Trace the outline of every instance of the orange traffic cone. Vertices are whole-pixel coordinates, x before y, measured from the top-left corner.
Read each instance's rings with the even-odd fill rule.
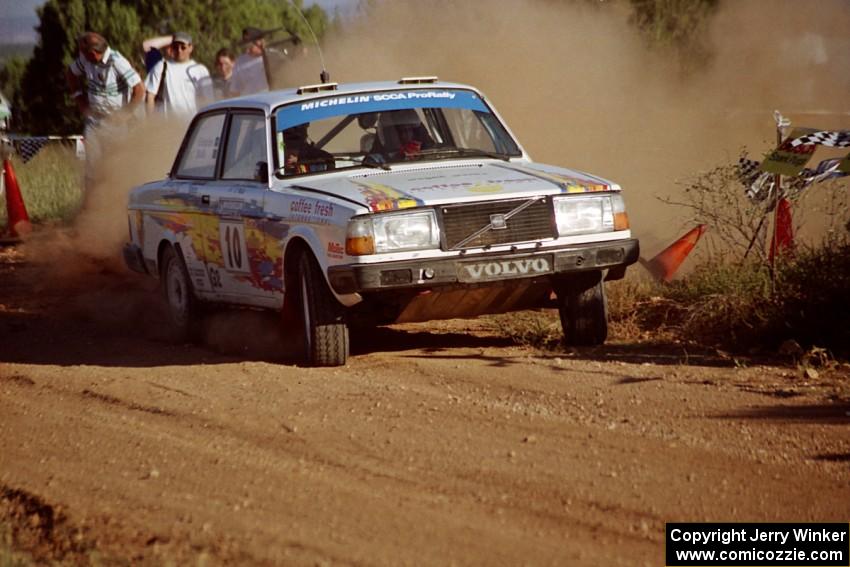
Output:
[[[648,261],[641,259],[642,265],[656,278],[661,281],[668,282],[671,280],[682,263],[693,249],[702,235],[707,229],[707,225],[701,224],[687,233],[650,260]]]
[[[6,204],[8,220],[7,231],[7,235],[16,238],[23,236],[30,233],[32,229],[29,218],[11,162],[8,158],[3,161],[3,172],[5,176],[5,184]]]

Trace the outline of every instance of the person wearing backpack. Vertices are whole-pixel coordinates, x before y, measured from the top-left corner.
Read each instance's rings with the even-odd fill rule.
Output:
[[[67,67],[67,85],[85,123],[84,140],[86,155],[86,181],[87,187],[92,183],[93,165],[101,159],[105,136],[119,136],[126,133],[128,124],[134,116],[144,98],[144,89],[139,75],[129,62],[117,51],[110,48],[106,39],[96,32],[88,31],[78,37],[79,56]]]
[[[145,82],[146,93],[146,105],[149,111],[158,110],[168,115],[175,114],[191,117],[196,112],[199,102],[212,101],[214,97],[212,80],[208,70],[205,66],[194,61],[191,57],[193,48],[191,35],[184,32],[176,32],[173,37],[171,45],[171,59],[163,59],[152,68]]]

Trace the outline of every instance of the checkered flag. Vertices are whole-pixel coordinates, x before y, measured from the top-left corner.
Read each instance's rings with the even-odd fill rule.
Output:
[[[48,142],[49,138],[45,136],[39,137],[30,137],[14,139],[13,144],[18,154],[24,163],[26,163],[35,157],[38,153]]]
[[[792,148],[804,145],[819,145],[833,147],[850,147],[850,130],[842,130],[838,131],[819,131],[791,140],[790,145]]]
[[[737,174],[741,183],[747,186],[751,185],[759,176],[762,173],[760,169],[760,162],[748,159],[745,154],[739,158]]]

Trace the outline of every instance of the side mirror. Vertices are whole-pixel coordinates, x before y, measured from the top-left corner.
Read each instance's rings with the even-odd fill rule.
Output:
[[[269,179],[268,164],[264,161],[260,161],[256,163],[254,174],[254,179],[260,182],[264,183],[268,183]]]

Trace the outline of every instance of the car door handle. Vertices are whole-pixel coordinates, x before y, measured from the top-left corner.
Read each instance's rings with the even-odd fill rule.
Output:
[[[201,199],[202,204],[210,204],[210,196],[208,195],[203,195],[202,194]]]

